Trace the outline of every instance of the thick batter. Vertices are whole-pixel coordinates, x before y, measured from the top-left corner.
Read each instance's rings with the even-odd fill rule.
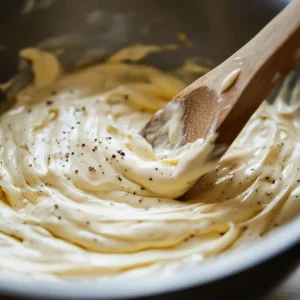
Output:
[[[259,238],[274,227],[287,221],[300,213],[300,148],[299,125],[300,88],[298,84],[288,105],[285,88],[272,106],[264,102],[217,166],[207,160],[214,138],[213,133],[206,141],[200,140],[172,150],[154,149],[138,133],[154,112],[162,107],[187,84],[172,76],[147,66],[127,65],[113,59],[107,63],[89,68],[70,75],[60,75],[59,67],[49,73],[54,78],[39,82],[38,86],[30,86],[19,94],[17,104],[0,118],[0,269],[31,275],[51,275],[58,276],[77,275],[102,276],[123,274],[131,270],[147,271],[198,261]],[[176,200],[208,172],[181,201]]]

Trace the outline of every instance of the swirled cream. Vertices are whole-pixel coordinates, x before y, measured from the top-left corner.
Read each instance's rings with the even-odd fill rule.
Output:
[[[31,275],[78,276],[104,276],[124,274],[132,270],[150,271],[204,259],[262,236],[274,227],[298,215],[300,211],[300,145],[299,130],[300,122],[299,109],[300,97],[298,84],[291,102],[287,104],[287,96],[282,92],[273,105],[263,103],[217,166],[207,160],[213,144],[213,136],[206,141],[202,140],[174,149],[156,150],[138,133],[155,112],[180,91],[187,84],[172,76],[147,66],[127,65],[114,60],[71,74],[65,74],[46,86],[30,86],[18,95],[17,104],[0,118],[0,269]],[[176,200],[193,186],[192,190],[187,193],[182,201]],[[209,173],[194,185],[207,171]]]

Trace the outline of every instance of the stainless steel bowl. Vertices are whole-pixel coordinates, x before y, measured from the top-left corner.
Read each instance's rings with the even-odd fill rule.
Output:
[[[92,56],[99,61],[114,50],[133,43],[156,44],[178,43],[177,34],[183,31],[193,43],[193,47],[183,46],[177,51],[163,55],[154,55],[149,57],[148,63],[167,69],[180,65],[184,57],[196,56],[211,60],[217,64],[226,58],[252,37],[277,13],[281,10],[288,1],[281,0],[256,0],[250,1],[228,0],[193,1],[157,0],[148,1],[134,0],[112,0],[108,1],[94,0],[16,0],[2,2],[0,12],[0,82],[6,81],[17,73],[19,63],[17,57],[18,49],[38,44],[43,47],[56,46],[63,41],[63,46],[70,49],[74,56],[97,53],[102,50],[101,55]],[[225,297],[232,299],[255,299],[265,293],[277,282],[283,278],[298,263],[300,255],[300,217],[275,230],[263,239],[254,243],[242,251],[228,252],[214,259],[208,260],[197,268],[183,270],[169,275],[133,280],[114,280],[98,283],[92,281],[81,283],[61,283],[17,278],[13,276],[4,277],[0,269],[0,294],[4,297],[21,297],[41,299],[98,299],[137,298],[143,297],[160,299],[178,299],[196,297],[204,299],[218,299]],[[73,68],[72,57],[66,63],[66,69]],[[51,44],[40,43],[46,39],[54,38]]]

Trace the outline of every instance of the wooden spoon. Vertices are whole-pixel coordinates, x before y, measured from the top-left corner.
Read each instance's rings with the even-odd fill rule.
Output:
[[[206,137],[214,124],[218,137],[216,143],[221,144],[231,144],[254,112],[279,80],[295,67],[300,57],[300,0],[294,0],[289,4],[265,27],[251,40],[237,52],[217,67],[194,82],[177,95],[167,106],[158,112],[154,116],[145,126],[141,133],[152,145],[159,143],[169,135],[165,134],[162,138],[159,130],[170,118],[170,107],[180,107],[182,111],[181,121],[183,130],[182,134],[181,145]]]

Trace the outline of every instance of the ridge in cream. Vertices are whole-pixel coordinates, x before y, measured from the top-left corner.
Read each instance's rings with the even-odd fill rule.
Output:
[[[11,271],[30,276],[92,276],[103,277],[129,274],[133,272],[146,274],[194,263],[219,254],[226,250],[247,245],[251,241],[259,239],[274,227],[286,222],[299,214],[300,210],[300,156],[299,117],[300,93],[299,83],[295,89],[292,100],[288,105],[284,90],[272,105],[263,103],[217,165],[206,160],[211,150],[211,141],[198,140],[193,143],[171,149],[155,149],[138,134],[154,113],[162,107],[188,84],[172,75],[148,66],[138,65],[128,65],[115,60],[70,74],[61,74],[61,69],[50,81],[47,77],[46,84],[32,85],[19,93],[16,105],[0,117],[0,269],[6,271]],[[41,69],[36,65],[35,70],[47,72],[47,62],[53,60],[48,57],[38,61],[46,64]],[[191,188],[182,201],[176,200]]]

